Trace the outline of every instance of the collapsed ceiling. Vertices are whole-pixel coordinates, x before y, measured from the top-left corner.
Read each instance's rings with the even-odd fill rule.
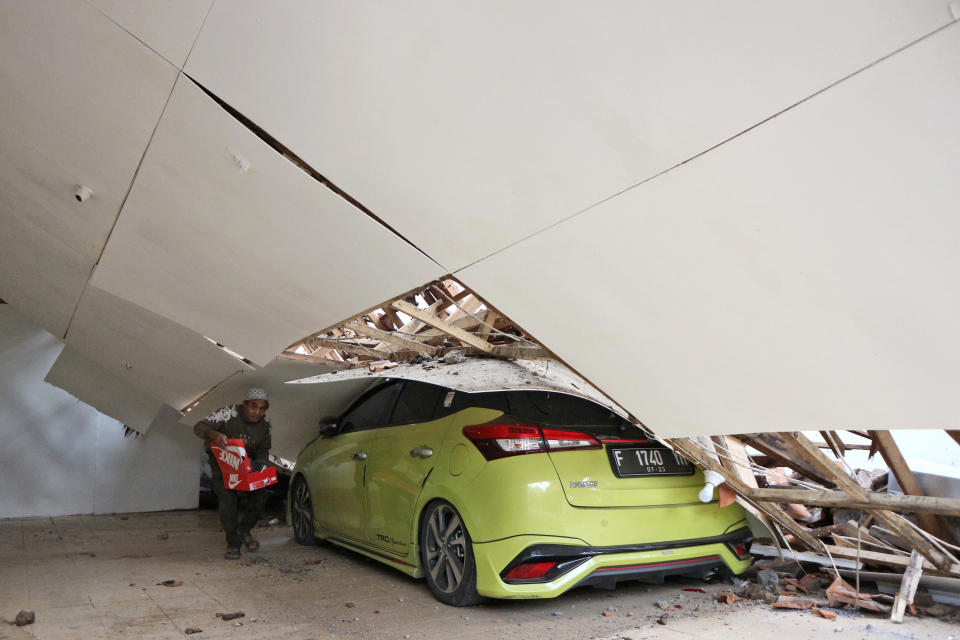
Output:
[[[0,10],[0,297],[69,346],[48,379],[143,430],[153,405],[183,406],[263,371],[286,346],[451,274],[661,436],[811,429],[942,427],[956,424],[959,342],[952,320],[959,312],[955,167],[960,163],[959,5],[935,0],[680,5],[670,2],[559,5],[539,0],[506,5],[206,2],[141,3],[9,0]]]

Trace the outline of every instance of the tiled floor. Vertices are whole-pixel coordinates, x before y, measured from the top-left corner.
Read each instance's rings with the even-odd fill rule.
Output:
[[[285,525],[255,529],[263,545],[261,551],[231,562],[222,559],[224,544],[214,511],[181,512],[0,520],[0,615],[11,621],[20,609],[36,611],[36,623],[22,628],[0,624],[0,640],[38,639],[43,640],[138,638],[180,638],[190,626],[203,630],[192,638],[285,638],[305,640],[335,637],[490,640],[496,636],[523,638],[612,638],[693,637],[740,640],[746,635],[814,639],[841,628],[855,635],[831,636],[841,638],[941,638],[960,634],[944,621],[908,619],[904,625],[893,625],[886,620],[845,613],[833,623],[799,612],[775,612],[762,606],[720,606],[704,594],[680,591],[685,585],[715,591],[721,586],[673,580],[661,586],[623,585],[614,592],[579,590],[553,600],[492,602],[463,610],[437,604],[423,584],[382,565],[334,547],[300,547],[293,542]],[[655,605],[658,600],[681,605],[662,626],[655,622],[664,612]],[[245,611],[245,618],[224,622],[215,613]],[[162,586],[164,580],[183,581],[178,587]],[[615,610],[611,616],[601,615],[608,606]],[[304,559],[320,560],[316,565],[305,564]]]

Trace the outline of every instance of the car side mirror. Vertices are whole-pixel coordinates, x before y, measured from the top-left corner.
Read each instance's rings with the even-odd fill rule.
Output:
[[[322,436],[332,435],[337,429],[337,417],[325,417],[320,420],[318,432]]]

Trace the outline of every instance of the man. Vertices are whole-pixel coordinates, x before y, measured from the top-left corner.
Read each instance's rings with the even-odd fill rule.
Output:
[[[221,470],[210,448],[210,442],[224,448],[227,438],[243,439],[249,460],[267,461],[271,444],[270,422],[265,416],[270,401],[266,391],[259,388],[250,388],[242,404],[225,407],[197,423],[194,428],[194,433],[206,441],[206,449],[210,459],[212,488],[218,499],[218,510],[227,543],[226,559],[239,559],[242,545],[250,552],[258,551],[260,544],[250,533],[262,513],[267,497],[263,489],[249,492],[229,490],[225,487]]]

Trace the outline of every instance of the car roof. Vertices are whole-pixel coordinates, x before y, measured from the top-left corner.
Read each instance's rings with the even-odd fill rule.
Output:
[[[469,393],[520,390],[540,390],[556,392],[583,397],[598,403],[623,417],[627,417],[627,413],[611,399],[562,364],[551,360],[503,360],[487,358],[466,357],[463,362],[447,363],[440,359],[416,363],[389,363],[390,368],[376,371],[382,364],[318,375],[288,382],[288,384],[323,384],[356,379],[369,379],[372,385],[385,379],[400,379],[418,381]]]

